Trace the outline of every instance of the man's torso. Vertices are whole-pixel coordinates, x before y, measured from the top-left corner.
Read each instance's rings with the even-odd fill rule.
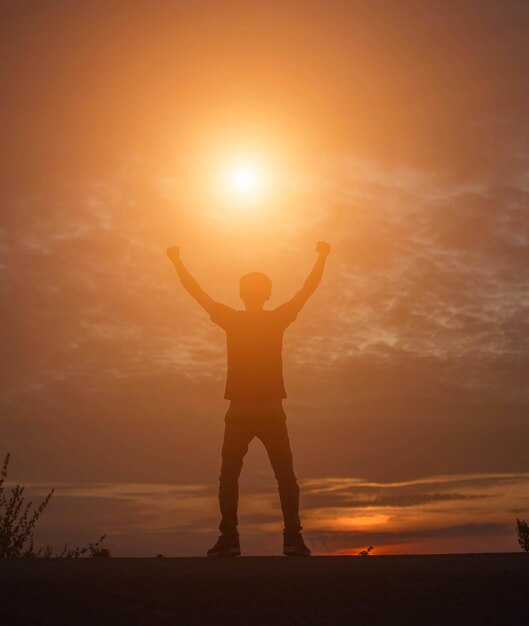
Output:
[[[282,342],[285,329],[295,318],[295,313],[284,306],[270,311],[266,310],[253,312],[235,310],[221,305],[217,311],[212,312],[211,319],[225,329],[227,336],[227,356],[228,368],[225,393],[224,397],[233,400],[257,400],[286,398],[283,376],[282,357]]]

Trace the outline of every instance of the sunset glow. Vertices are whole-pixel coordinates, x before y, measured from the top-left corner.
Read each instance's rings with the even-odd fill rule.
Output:
[[[226,335],[182,287],[164,252],[173,245],[208,298],[241,311],[240,276],[254,272],[266,273],[273,285],[264,310],[279,307],[300,291],[314,262],[316,242],[326,240],[333,246],[320,286],[284,333],[282,348],[287,412],[305,536],[318,554],[351,553],[372,544],[378,552],[518,551],[513,528],[516,517],[529,519],[529,392],[529,89],[529,20],[513,3],[371,2],[256,3],[117,2],[10,3],[3,26],[3,153],[0,239],[1,459],[11,451],[10,479],[36,493],[57,487],[38,541],[60,544],[63,536],[81,545],[106,532],[113,555],[200,555],[218,530],[217,490],[225,412]],[[240,530],[246,553],[274,554],[282,524],[275,474],[260,441],[253,439],[240,477]]]
[[[234,191],[246,194],[251,192],[255,192],[260,182],[259,172],[255,168],[242,166],[244,167],[239,167],[234,170],[230,178],[230,182],[234,190]]]
[[[228,207],[234,207],[248,211],[254,211],[258,208],[262,208],[264,202],[270,200],[274,191],[270,174],[270,167],[261,159],[243,158],[233,159],[225,158],[225,163],[220,168],[219,184],[216,194],[211,200],[212,205],[217,206],[221,203],[226,203]]]

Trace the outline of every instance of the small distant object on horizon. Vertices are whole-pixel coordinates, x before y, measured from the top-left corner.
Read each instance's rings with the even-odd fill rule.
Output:
[[[357,555],[358,556],[369,556],[371,551],[373,550],[373,546],[369,546],[369,547],[365,549],[360,551]]]

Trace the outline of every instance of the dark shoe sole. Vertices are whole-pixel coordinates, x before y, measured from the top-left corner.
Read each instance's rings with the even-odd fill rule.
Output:
[[[229,552],[207,554],[206,556],[208,557],[219,558],[233,558],[241,555],[241,551],[235,551],[235,550],[231,548]]]
[[[312,555],[309,553],[294,551],[290,551],[287,549],[282,553],[286,556],[295,557],[309,557]]]

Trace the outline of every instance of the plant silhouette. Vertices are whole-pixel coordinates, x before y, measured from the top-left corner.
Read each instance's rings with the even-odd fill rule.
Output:
[[[98,541],[85,547],[68,547],[67,543],[60,552],[54,552],[52,546],[46,546],[35,550],[34,541],[34,529],[36,524],[52,497],[55,490],[51,489],[42,502],[32,511],[32,501],[25,503],[24,492],[25,488],[17,485],[11,489],[9,495],[4,485],[7,478],[7,470],[11,454],[7,453],[0,474],[0,558],[78,558],[87,553],[91,558],[106,558],[111,556],[110,551],[100,545],[107,535],[102,535]]]
[[[518,541],[521,547],[524,552],[529,552],[529,526],[527,522],[523,520],[517,519],[517,533]]]

